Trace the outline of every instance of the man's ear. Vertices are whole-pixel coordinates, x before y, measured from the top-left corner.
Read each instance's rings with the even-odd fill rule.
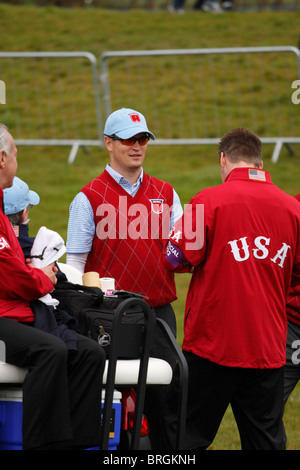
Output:
[[[263,161],[261,160],[259,167],[259,169],[263,169]]]
[[[106,136],[104,138],[104,142],[106,147],[109,152],[112,151],[112,139],[110,137]]]
[[[226,160],[227,158],[225,153],[223,152],[221,152],[220,155],[220,164],[222,168],[224,168],[226,164]]]
[[[1,150],[3,151],[0,151],[0,168],[4,168],[7,155],[5,151]]]

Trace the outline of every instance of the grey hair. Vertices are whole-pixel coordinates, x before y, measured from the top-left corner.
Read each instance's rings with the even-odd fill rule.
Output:
[[[3,151],[9,156],[11,152],[11,142],[9,138],[9,134],[8,129],[6,125],[0,123],[0,151]]]

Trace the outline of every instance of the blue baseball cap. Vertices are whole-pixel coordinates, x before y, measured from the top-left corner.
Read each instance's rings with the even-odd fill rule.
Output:
[[[24,181],[17,177],[14,177],[12,186],[3,190],[4,196],[4,212],[8,215],[15,214],[22,211],[30,205],[38,205],[40,201],[39,195],[35,192],[29,189],[28,185]]]
[[[126,139],[135,136],[135,135],[143,132],[148,134],[153,141],[155,138],[154,134],[149,131],[147,125],[145,117],[141,113],[131,109],[126,108],[122,108],[113,112],[107,119],[105,125],[104,131],[104,135],[109,136],[115,135],[121,138]]]

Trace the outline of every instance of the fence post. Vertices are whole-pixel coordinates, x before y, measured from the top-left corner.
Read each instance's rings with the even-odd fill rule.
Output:
[[[68,163],[74,162],[79,148],[91,146],[103,147],[102,124],[102,119],[97,59],[91,52],[0,52],[0,75],[5,74],[5,82],[9,89],[9,110],[7,106],[4,111],[4,120],[6,115],[14,134],[17,145],[42,145],[67,146],[71,147]],[[0,101],[3,101],[3,83],[0,89]],[[89,73],[85,68],[87,64],[91,67]],[[67,68],[73,66],[77,64],[76,70]],[[85,113],[87,117],[81,117]]]

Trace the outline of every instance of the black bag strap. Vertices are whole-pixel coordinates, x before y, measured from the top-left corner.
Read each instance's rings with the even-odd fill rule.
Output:
[[[143,299],[147,299],[149,298],[140,293],[136,293],[128,291],[122,290],[117,290],[113,292],[113,295],[116,295],[118,298],[123,299],[131,298],[131,297]]]

